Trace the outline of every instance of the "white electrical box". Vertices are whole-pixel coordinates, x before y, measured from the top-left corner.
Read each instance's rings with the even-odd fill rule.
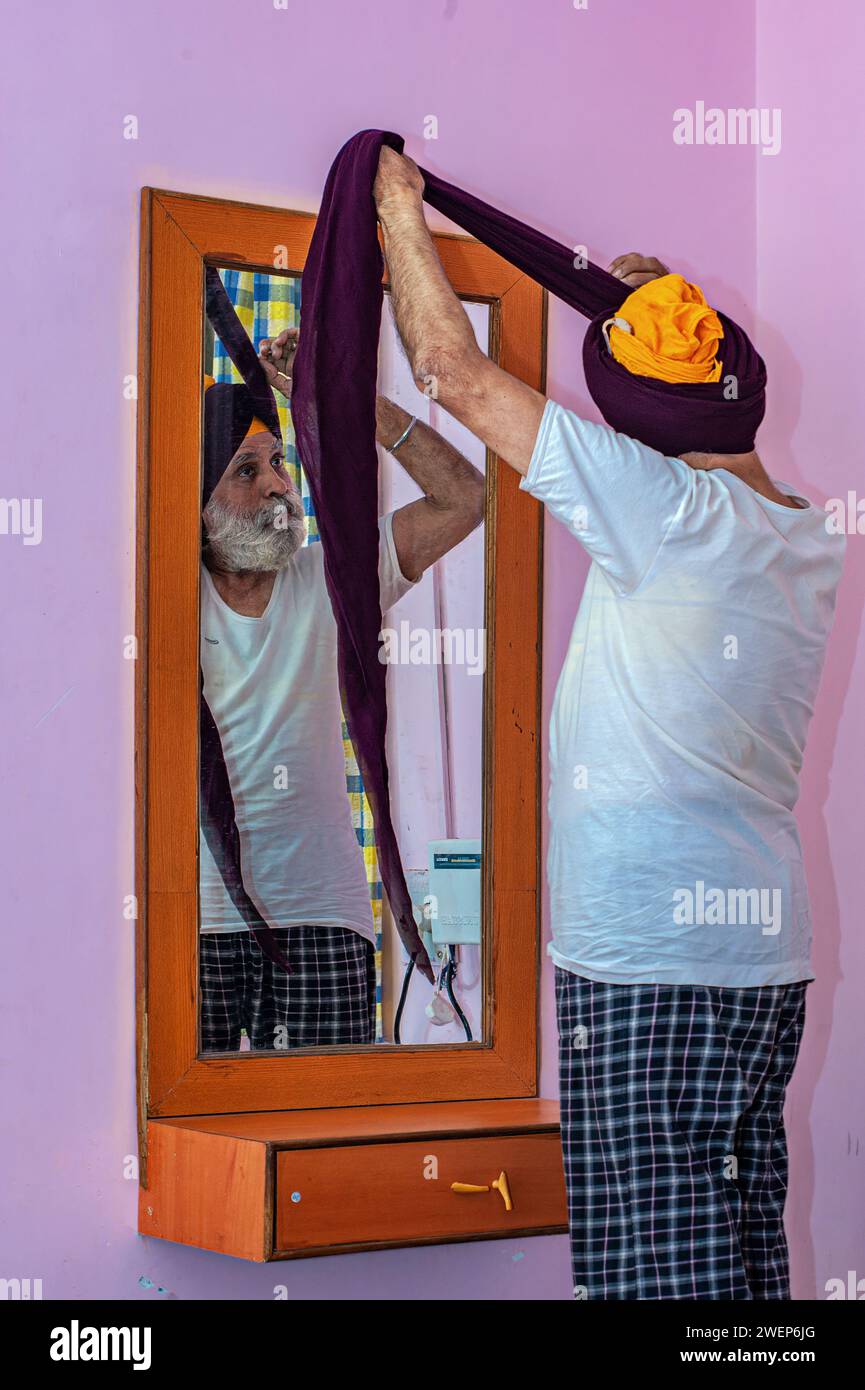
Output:
[[[429,912],[433,942],[437,944],[480,944],[481,894],[481,839],[444,839],[429,842]]]

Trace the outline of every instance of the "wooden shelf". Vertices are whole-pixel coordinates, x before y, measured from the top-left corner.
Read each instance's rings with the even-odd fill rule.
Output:
[[[548,1100],[518,1099],[180,1117],[148,1122],[148,1186],[140,1191],[139,1232],[245,1259],[263,1261],[400,1246],[566,1232],[567,1210],[561,1158],[558,1102]],[[514,1209],[508,1212],[500,1192],[491,1185],[501,1172],[506,1172]],[[489,1188],[471,1195],[452,1192],[452,1181]]]

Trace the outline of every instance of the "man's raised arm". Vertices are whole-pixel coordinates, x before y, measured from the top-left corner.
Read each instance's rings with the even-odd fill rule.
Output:
[[[383,231],[395,319],[416,383],[521,474],[527,471],[546,398],[492,363],[478,347],[468,318],[445,275],[424,219],[422,204],[423,179],[415,163],[385,146],[382,150],[373,193]]]

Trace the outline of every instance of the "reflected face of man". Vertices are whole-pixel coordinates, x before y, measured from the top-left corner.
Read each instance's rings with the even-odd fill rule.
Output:
[[[285,469],[282,446],[269,432],[261,431],[245,439],[229,463],[202,514],[208,538],[205,561],[211,569],[234,572],[273,571],[285,567],[302,544],[305,536],[305,523],[301,495]]]

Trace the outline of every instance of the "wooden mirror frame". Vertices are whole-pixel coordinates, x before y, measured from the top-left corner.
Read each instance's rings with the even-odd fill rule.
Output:
[[[487,649],[484,750],[484,926],[485,1042],[473,1044],[372,1046],[208,1059],[197,1056],[198,888],[198,753],[201,400],[204,266],[273,267],[276,248],[287,248],[286,273],[301,273],[316,220],[315,215],[145,188],[142,193],[140,296],[137,512],[136,857],[136,969],[139,1121],[143,1136],[148,1118],[536,1096],[538,1081],[538,989],[540,934],[540,743],[542,507],[518,488],[518,475],[488,452],[485,573]],[[434,240],[456,293],[490,305],[492,355],[509,371],[540,391],[544,390],[546,295],[537,284],[487,248],[468,238],[437,233]]]

